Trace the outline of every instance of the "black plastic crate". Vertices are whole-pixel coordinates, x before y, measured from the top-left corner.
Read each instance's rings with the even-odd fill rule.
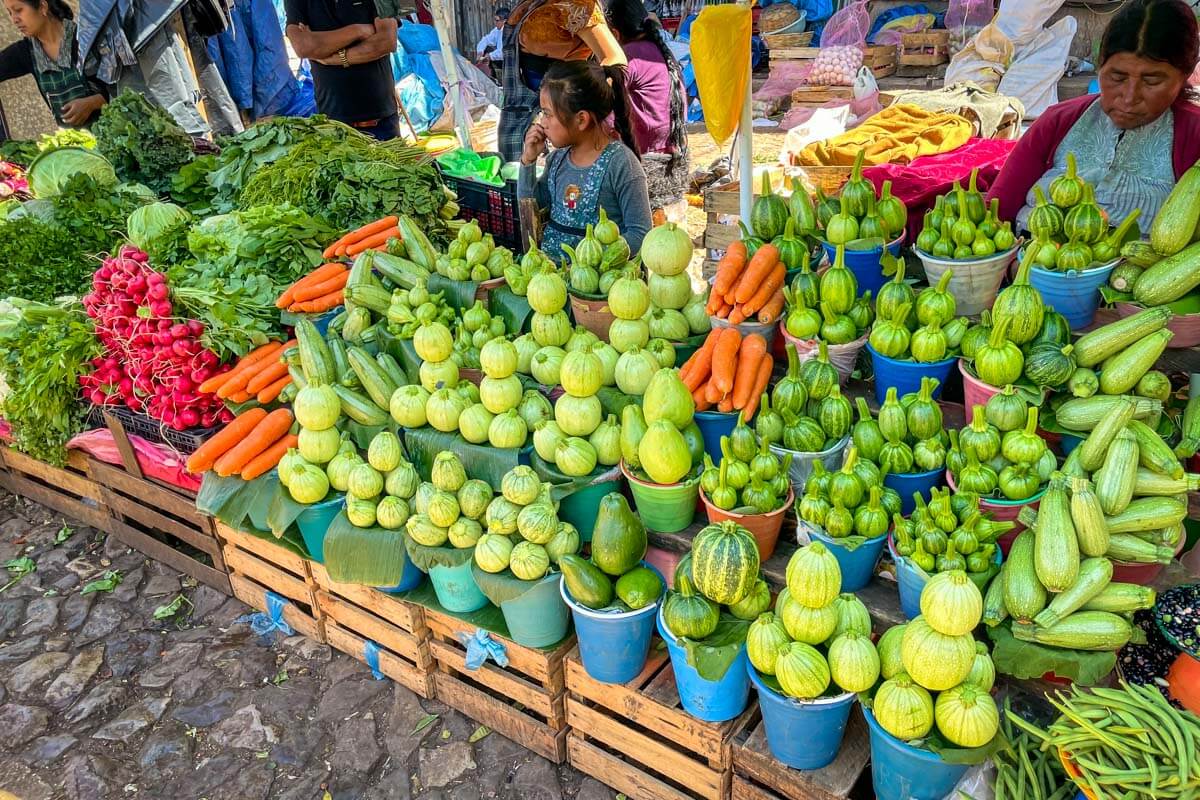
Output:
[[[502,188],[470,179],[443,174],[443,179],[447,187],[456,193],[461,217],[466,220],[477,220],[483,232],[492,234],[496,244],[507,247],[515,253],[523,253],[527,244],[522,240],[519,206],[517,194],[517,182],[509,179]]]
[[[112,414],[120,423],[127,434],[134,434],[148,441],[169,446],[186,455],[196,451],[204,441],[215,433],[219,428],[196,428],[183,431],[174,430],[145,414],[134,412],[126,407],[113,405],[100,407],[93,405],[90,410],[88,420],[93,427],[106,427],[104,412]]]

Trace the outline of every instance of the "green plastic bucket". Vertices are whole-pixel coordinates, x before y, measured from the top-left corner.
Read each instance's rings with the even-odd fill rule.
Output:
[[[597,483],[583,488],[563,498],[560,503],[558,516],[560,520],[573,525],[579,532],[582,543],[590,542],[598,512],[601,499],[608,494],[620,491],[620,480],[614,480]]]
[[[560,641],[566,636],[570,619],[569,611],[559,592],[560,573],[552,573],[547,575],[534,587],[518,598],[502,603],[500,607],[512,639],[520,645],[538,648],[550,646]]]
[[[478,610],[488,604],[488,600],[476,583],[472,572],[473,560],[469,559],[457,567],[435,565],[431,567],[428,574],[439,603],[448,611],[462,613]]]
[[[310,506],[297,516],[296,523],[300,530],[302,538],[312,560],[318,563],[323,563],[323,542],[330,525],[341,511],[345,503],[345,495],[339,494],[331,499]]]
[[[622,461],[621,469],[630,486],[638,515],[647,529],[663,533],[678,532],[688,527],[695,517],[699,501],[699,477],[673,484],[656,484],[634,477]]]

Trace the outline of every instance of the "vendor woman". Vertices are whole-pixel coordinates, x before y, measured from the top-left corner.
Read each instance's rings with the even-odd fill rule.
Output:
[[[1052,106],[1021,137],[990,190],[989,197],[999,198],[1001,219],[1016,219],[1022,229],[1035,202],[1033,190],[1036,184],[1048,194],[1049,183],[1066,171],[1067,154],[1074,153],[1080,176],[1095,186],[1097,200],[1114,224],[1135,209],[1142,209],[1138,222],[1143,231],[1147,230],[1179,176],[1200,159],[1200,109],[1190,101],[1187,80],[1197,63],[1200,40],[1195,13],[1184,0],[1132,0],[1115,13],[1102,38],[1099,60],[1100,94],[1084,96]]]
[[[525,136],[518,187],[519,198],[536,198],[539,207],[549,209],[549,219],[540,247],[550,257],[560,261],[565,255],[561,245],[573,246],[585,235],[586,227],[598,221],[600,208],[617,224],[633,252],[637,252],[652,222],[645,174],[634,150],[625,97],[610,84],[603,66],[587,61],[558,62],[547,70],[540,86],[540,116],[529,128]],[[556,149],[547,157],[543,175],[537,176],[537,161],[550,143]],[[604,122],[612,115],[620,138],[614,138]]]

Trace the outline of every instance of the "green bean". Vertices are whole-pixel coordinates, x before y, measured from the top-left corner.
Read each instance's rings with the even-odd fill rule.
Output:
[[[1165,711],[1158,701],[1165,703],[1165,700],[1157,690],[1144,687],[1132,686],[1133,694],[1141,697],[1145,706],[1155,717],[1159,721],[1163,723],[1175,746],[1175,751],[1172,755],[1177,763],[1179,779],[1181,784],[1186,781],[1189,769],[1188,762],[1195,758],[1194,747],[1188,747],[1191,743],[1190,736],[1186,736],[1173,719],[1177,714],[1172,707],[1170,712]],[[1150,698],[1145,692],[1152,692],[1157,701]]]
[[[1019,753],[1023,770],[1028,774],[1034,793],[1034,800],[1044,800],[1043,796],[1031,763],[1026,752],[1022,749]]]
[[[1050,700],[1051,704],[1055,706],[1063,716],[1075,723],[1080,727],[1090,732],[1098,739],[1106,744],[1110,747],[1117,750],[1126,750],[1127,748],[1119,742],[1107,736],[1102,730],[1076,715],[1069,705]]]

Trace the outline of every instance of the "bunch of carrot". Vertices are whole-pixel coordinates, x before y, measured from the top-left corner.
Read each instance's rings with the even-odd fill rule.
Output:
[[[230,369],[210,378],[200,385],[199,391],[209,393],[216,393],[219,398],[235,403],[242,403],[254,399],[263,404],[273,402],[291,381],[286,362],[282,357],[284,350],[295,344],[295,340],[288,342],[270,342],[255,349],[242,358]]]
[[[723,412],[742,411],[746,420],[752,419],[769,381],[774,364],[773,357],[768,353],[766,340],[760,334],[754,333],[743,337],[737,328],[713,328],[703,344],[681,367],[681,378],[692,393],[697,411],[708,410],[714,407]]]
[[[784,308],[783,286],[786,279],[786,266],[782,263],[778,249],[770,244],[763,244],[751,258],[743,241],[738,240],[732,243],[720,260],[706,309],[709,314],[727,320],[732,324],[739,324],[756,316],[758,322],[765,324],[773,323],[779,318]]]
[[[246,411],[202,444],[187,460],[186,469],[195,475],[211,469],[223,478],[238,475],[245,480],[251,480],[274,468],[288,449],[297,446],[298,436],[292,434],[293,416],[288,408],[279,408],[269,413],[264,409],[257,407]]]
[[[322,312],[344,304],[344,289],[349,277],[349,269],[340,262],[329,262],[318,267],[288,287],[279,297],[275,303],[278,308],[294,312]]]
[[[388,216],[349,232],[328,246],[323,254],[323,258],[330,259],[344,257],[352,258],[369,249],[384,249],[391,238],[402,238],[398,225],[399,220],[397,216]]]

